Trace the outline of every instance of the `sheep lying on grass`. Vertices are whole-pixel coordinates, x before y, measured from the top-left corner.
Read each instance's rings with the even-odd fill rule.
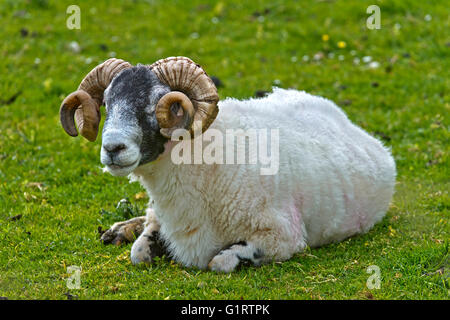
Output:
[[[227,99],[219,103],[216,89],[211,80],[200,67],[187,58],[179,57],[161,60],[150,66],[132,66],[123,60],[111,59],[98,66],[87,75],[78,90],[65,98],[60,111],[62,125],[69,135],[76,136],[75,116],[79,132],[91,141],[96,139],[100,118],[99,107],[105,101],[106,117],[102,138],[101,161],[112,175],[129,177],[140,182],[153,201],[145,216],[114,224],[102,237],[105,243],[120,243],[129,241],[138,236],[131,250],[132,263],[151,262],[154,257],[165,254],[187,266],[230,272],[243,262],[259,265],[273,260],[282,261],[303,250],[306,245],[313,247],[339,241],[356,234],[366,232],[385,215],[394,190],[396,171],[394,161],[389,151],[377,140],[352,123],[336,105],[328,100],[294,90],[274,89],[273,93],[264,98],[244,100]],[[228,139],[231,131],[245,142],[234,146]],[[246,148],[246,138],[253,142],[257,136],[257,146]],[[235,161],[244,154],[245,162]],[[203,144],[198,157],[200,139]],[[269,152],[272,162],[266,162]]]

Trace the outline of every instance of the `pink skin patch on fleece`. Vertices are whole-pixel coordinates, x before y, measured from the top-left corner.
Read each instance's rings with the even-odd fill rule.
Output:
[[[294,201],[289,205],[287,209],[290,215],[290,223],[291,221],[290,227],[293,237],[293,245],[296,246],[301,242],[303,236],[302,231],[301,222],[302,224],[302,216],[300,208],[303,201],[303,197],[301,195],[299,198]]]
[[[353,196],[351,198],[346,194],[343,195],[345,201],[346,213],[347,218],[346,218],[345,222],[342,227],[348,234],[353,234],[358,233],[362,231],[367,222],[367,215],[361,206],[360,201],[356,201]]]

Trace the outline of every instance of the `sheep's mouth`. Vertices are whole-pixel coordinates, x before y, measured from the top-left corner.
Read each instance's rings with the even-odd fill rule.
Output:
[[[123,169],[131,166],[133,165],[124,165],[126,166],[115,164],[111,164],[110,166],[109,164],[109,168],[110,168],[114,170]]]
[[[114,176],[124,176],[129,174],[130,173],[139,165],[140,159],[138,159],[131,164],[123,165],[115,163],[114,163],[106,165],[106,170],[111,174]]]

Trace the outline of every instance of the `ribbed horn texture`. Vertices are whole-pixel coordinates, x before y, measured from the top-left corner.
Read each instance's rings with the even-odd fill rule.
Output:
[[[216,117],[218,113],[218,104],[219,98],[216,87],[211,79],[201,67],[190,59],[185,57],[170,57],[157,61],[148,67],[156,74],[160,81],[166,84],[174,91],[180,91],[187,95],[193,104],[195,111],[194,118],[190,130],[192,135],[196,132],[202,133],[209,127]]]
[[[67,96],[62,103],[60,110],[60,118],[62,126],[69,135],[73,136],[77,135],[74,122],[75,117],[78,129],[81,135],[90,141],[95,141],[98,133],[98,128],[100,121],[100,107],[103,102],[103,95],[105,90],[109,85],[115,76],[124,69],[132,67],[132,65],[124,60],[112,58],[97,66],[87,74],[79,86],[77,91]]]

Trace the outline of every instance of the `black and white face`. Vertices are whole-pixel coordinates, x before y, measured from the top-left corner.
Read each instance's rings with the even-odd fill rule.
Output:
[[[104,93],[104,99],[106,107],[106,118],[103,129],[102,134],[101,163],[106,166],[107,171],[115,176],[124,176],[129,174],[139,166],[156,160],[159,155],[164,152],[164,144],[169,140],[161,135],[155,112],[155,107],[160,98],[170,91],[169,87],[161,83],[153,72],[143,65],[123,70],[111,83]]]

